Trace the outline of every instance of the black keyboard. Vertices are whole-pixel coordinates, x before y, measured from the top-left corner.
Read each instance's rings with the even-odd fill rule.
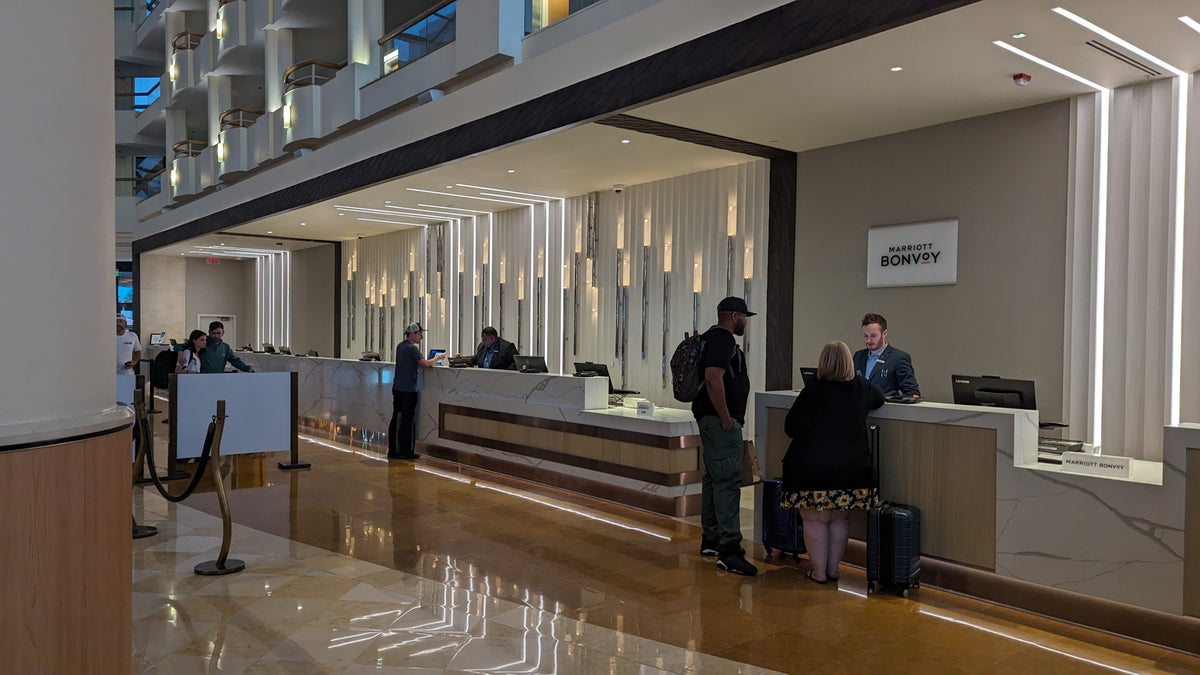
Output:
[[[907,396],[896,394],[885,396],[885,401],[892,403],[910,404],[919,402],[921,400],[919,397]]]

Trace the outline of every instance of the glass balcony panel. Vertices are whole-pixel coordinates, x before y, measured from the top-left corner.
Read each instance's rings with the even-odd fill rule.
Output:
[[[456,37],[456,21],[457,1],[452,1],[437,5],[380,41],[383,52],[383,69],[385,75],[411,63],[454,41]]]

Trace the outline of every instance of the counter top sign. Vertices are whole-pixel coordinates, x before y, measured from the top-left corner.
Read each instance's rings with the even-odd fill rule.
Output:
[[[1061,470],[1065,473],[1087,474],[1107,477],[1126,478],[1130,477],[1130,459],[1126,457],[1108,456],[1077,452],[1063,452]]]
[[[908,224],[872,227],[868,233],[867,270],[867,284],[868,288],[883,287],[956,284],[957,278],[957,243],[958,223],[957,218]]]

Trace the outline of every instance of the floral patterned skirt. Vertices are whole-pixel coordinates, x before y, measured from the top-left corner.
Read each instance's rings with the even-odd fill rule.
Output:
[[[821,510],[870,508],[879,504],[878,490],[874,488],[860,488],[856,489],[840,489],[784,492],[781,497],[780,508],[790,508],[794,507]]]

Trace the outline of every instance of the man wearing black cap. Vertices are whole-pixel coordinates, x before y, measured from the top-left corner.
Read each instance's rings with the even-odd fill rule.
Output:
[[[434,359],[423,359],[419,346],[423,338],[424,328],[418,323],[411,323],[405,329],[405,340],[396,347],[395,372],[393,384],[393,413],[388,432],[389,451],[388,455],[389,459],[416,459],[415,446],[416,427],[415,422],[416,411],[420,386],[419,367],[432,367],[445,358],[445,353],[439,354]]]
[[[705,383],[691,407],[699,427],[705,470],[702,486],[702,528],[701,556],[717,556],[719,568],[738,574],[752,576],[759,570],[746,559],[741,543],[740,508],[743,443],[742,431],[750,387],[745,356],[735,338],[744,334],[747,317],[754,316],[743,299],[731,296],[718,303],[718,322],[704,334],[704,346],[700,361]]]

